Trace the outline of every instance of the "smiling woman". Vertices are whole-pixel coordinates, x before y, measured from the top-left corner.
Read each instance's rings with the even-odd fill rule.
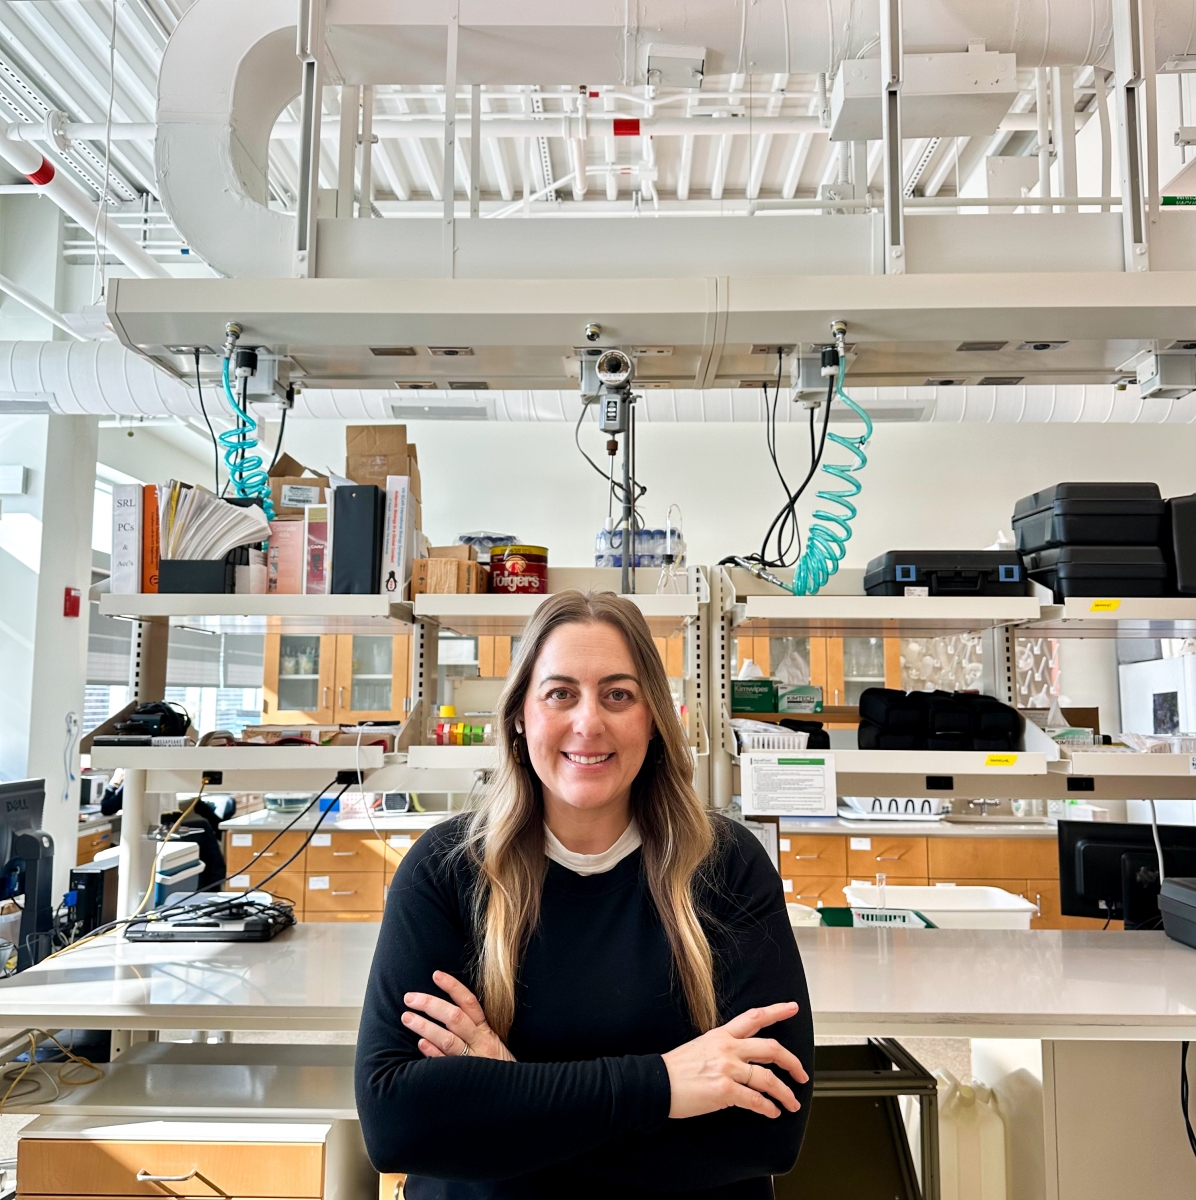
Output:
[[[770,1176],[791,1170],[804,1132],[813,1041],[805,982],[777,876],[757,840],[740,826],[705,811],[693,790],[691,758],[649,629],[635,604],[608,593],[565,592],[546,600],[529,625],[498,708],[500,766],[477,811],[443,824],[406,856],[392,885],[362,1017],[357,1060],[357,1103],[371,1159],[381,1172],[407,1172],[406,1200],[476,1200],[662,1196],[746,1200],[772,1196]]]

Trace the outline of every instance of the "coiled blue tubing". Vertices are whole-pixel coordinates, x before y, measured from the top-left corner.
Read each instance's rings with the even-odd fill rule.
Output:
[[[238,404],[230,382],[230,360],[226,356],[223,361],[222,378],[225,395],[230,406],[244,424],[239,423],[235,428],[221,433],[217,438],[224,448],[224,461],[236,496],[240,498],[261,498],[267,520],[273,520],[275,515],[271,498],[268,472],[263,468],[264,460],[251,452],[257,449],[259,443],[253,435],[257,428],[257,422]]]

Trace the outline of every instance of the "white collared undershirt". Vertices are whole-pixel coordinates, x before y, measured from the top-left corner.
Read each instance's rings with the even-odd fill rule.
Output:
[[[627,828],[611,847],[598,854],[581,854],[568,850],[545,824],[545,856],[579,875],[586,876],[607,872],[642,845],[642,839],[634,817]]]

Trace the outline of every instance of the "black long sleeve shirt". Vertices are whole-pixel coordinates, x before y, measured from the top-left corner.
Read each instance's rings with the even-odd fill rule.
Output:
[[[772,1195],[770,1176],[791,1170],[801,1145],[812,1089],[779,1072],[801,1101],[801,1110],[771,1119],[738,1107],[688,1119],[668,1119],[672,1092],[662,1054],[697,1036],[675,978],[670,948],[643,874],[639,849],[605,873],[583,877],[552,861],[548,864],[539,923],[519,968],[516,1015],[506,1042],[516,1063],[473,1057],[423,1058],[415,1035],[401,1023],[406,991],[436,992],[431,972],[445,970],[476,992],[476,933],[470,904],[476,875],[465,857],[451,854],[462,834],[462,819],[452,819],[419,839],[400,866],[390,890],[365,1000],[356,1059],[356,1097],[366,1145],[377,1170],[408,1173],[407,1200],[583,1200],[614,1195],[630,1200],[666,1195],[706,1200],[759,1200]],[[742,827],[718,817],[720,837],[709,879],[698,894],[714,956],[721,1021],[757,1006],[796,999],[798,1016],[760,1031],[793,1051],[809,1071],[813,1063],[813,1033],[806,984],[778,878],[759,842]]]

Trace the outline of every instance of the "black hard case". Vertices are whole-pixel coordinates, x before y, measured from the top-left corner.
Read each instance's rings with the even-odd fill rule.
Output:
[[[1016,710],[992,697],[971,693],[937,691],[904,693],[896,689],[870,688],[861,693],[859,702],[860,720],[857,742],[859,749],[959,751],[1016,751],[1022,733],[1022,719]]]
[[[1196,594],[1196,494],[1167,499],[1160,546],[1168,567],[1168,592],[1179,595]]]
[[[901,596],[908,587],[928,588],[931,596],[951,595],[1013,596],[1026,594],[1026,576],[1021,557],[1016,551],[987,550],[935,551],[920,550],[916,551],[891,551],[869,561],[864,580],[865,593],[876,596]]]
[[[1168,570],[1162,551],[1156,546],[1064,546],[1041,551],[1027,556],[1027,568],[1031,579],[1051,589],[1058,603],[1069,597],[1157,597],[1165,594]]]
[[[1149,546],[1158,544],[1165,507],[1156,483],[1061,483],[1016,501],[1012,521],[1018,549],[1023,555],[1063,545],[1118,546]]]

